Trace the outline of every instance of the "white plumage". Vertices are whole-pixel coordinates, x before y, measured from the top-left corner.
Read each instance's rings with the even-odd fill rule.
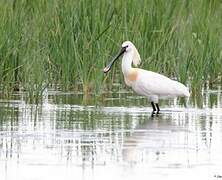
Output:
[[[111,63],[104,68],[104,72],[107,73],[111,68],[113,63],[123,54],[122,63],[122,71],[124,76],[125,82],[128,86],[132,87],[133,90],[140,95],[146,96],[151,102],[153,109],[153,111],[155,111],[159,112],[159,108],[158,103],[159,99],[173,97],[178,97],[176,96],[183,97],[181,96],[189,97],[190,95],[188,88],[184,85],[178,81],[172,80],[165,76],[154,72],[132,67],[132,62],[135,66],[139,65],[140,61],[141,61],[140,56],[136,48],[133,43],[129,41],[125,41],[122,45],[121,51],[119,53],[111,62]]]
[[[158,103],[158,100],[164,98],[170,97],[185,96],[187,97],[190,96],[188,89],[188,88],[179,82],[172,80],[167,77],[157,73],[151,71],[147,71],[142,69],[138,69],[138,76],[137,80],[133,82],[131,86],[135,92],[141,95],[147,96],[150,100],[150,101],[154,101],[154,103]]]

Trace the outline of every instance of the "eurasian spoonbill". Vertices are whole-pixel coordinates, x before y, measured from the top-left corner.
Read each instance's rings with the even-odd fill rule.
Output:
[[[122,70],[124,77],[125,82],[127,86],[132,87],[132,88],[137,94],[141,95],[146,96],[151,103],[153,109],[153,113],[157,112],[158,114],[160,110],[158,103],[160,98],[161,99],[171,97],[180,97],[184,96],[185,97],[189,97],[190,95],[188,88],[184,85],[178,81],[172,80],[165,76],[154,72],[132,67],[132,62],[135,67],[136,67],[140,64],[141,60],[140,56],[136,48],[133,43],[129,41],[125,41],[122,45],[121,49],[119,52],[113,59],[104,69],[104,73],[105,73],[109,72],[112,66],[117,59],[123,54],[122,63]]]

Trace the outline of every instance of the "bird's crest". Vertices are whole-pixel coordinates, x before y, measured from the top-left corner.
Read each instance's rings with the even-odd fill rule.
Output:
[[[140,63],[141,62],[140,53],[139,55],[138,51],[134,45],[134,50],[133,61],[133,65],[137,67]]]

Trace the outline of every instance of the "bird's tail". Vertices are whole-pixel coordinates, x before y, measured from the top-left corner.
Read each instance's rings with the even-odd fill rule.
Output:
[[[189,88],[185,87],[187,88],[184,90],[184,96],[189,97],[190,97],[190,95]]]
[[[188,92],[186,92],[185,95],[186,97],[190,97],[190,93]]]
[[[179,82],[174,81],[176,82],[175,85],[175,89],[177,89],[177,91],[180,95],[179,96],[191,97],[190,96],[189,88],[187,87],[183,84]]]

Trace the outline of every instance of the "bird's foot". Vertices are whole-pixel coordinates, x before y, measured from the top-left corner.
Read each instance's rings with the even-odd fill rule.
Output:
[[[156,114],[157,117],[161,114],[160,111],[157,111]]]
[[[156,111],[152,111],[151,117],[155,117],[154,116],[156,113]]]
[[[153,102],[151,102],[152,107],[153,109],[151,117],[152,117],[156,114],[157,117],[160,113],[160,109],[158,103],[153,104],[155,103]]]
[[[151,117],[154,117],[156,115],[157,116],[161,114],[161,112],[159,111],[152,111]]]

